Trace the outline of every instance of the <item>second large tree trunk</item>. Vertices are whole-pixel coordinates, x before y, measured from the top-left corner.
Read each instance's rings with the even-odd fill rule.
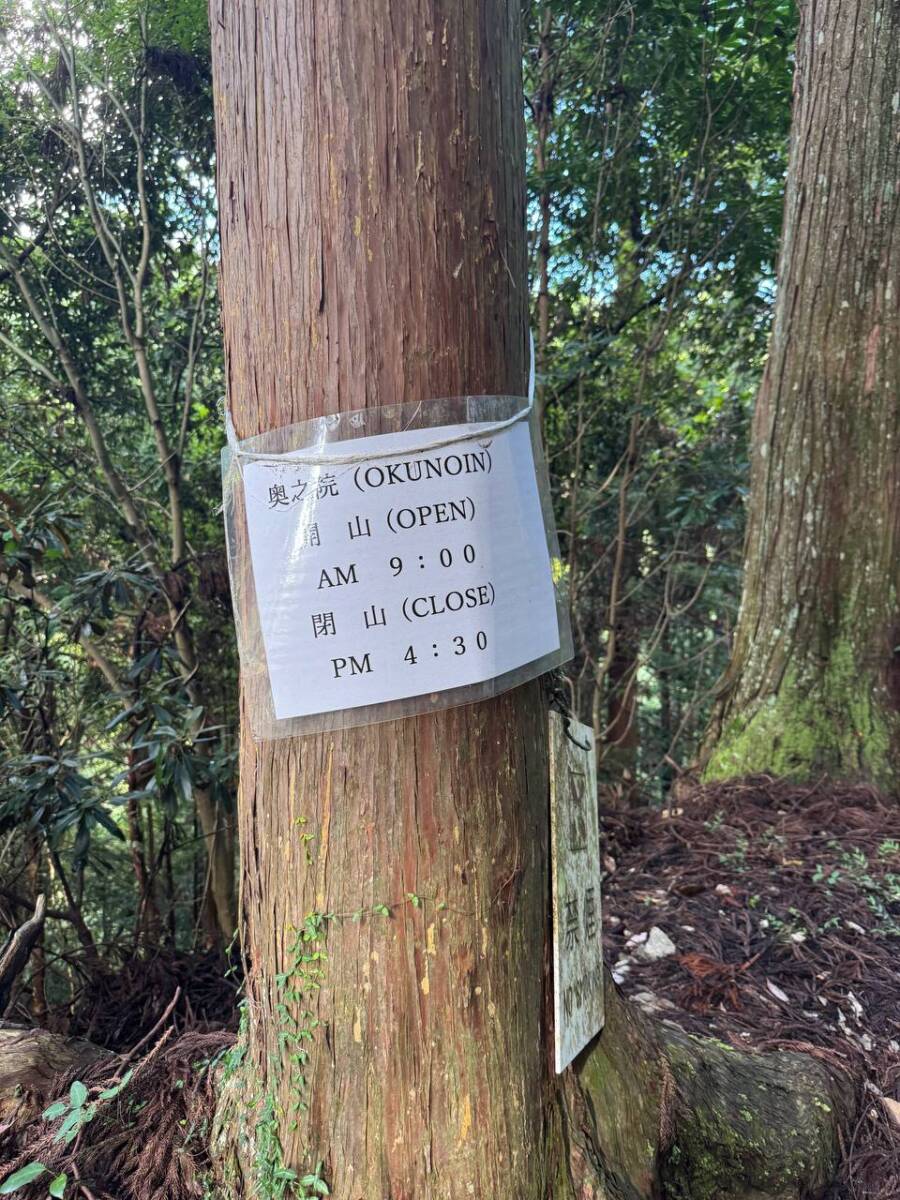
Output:
[[[802,5],[784,230],[774,328],[755,415],[744,596],[734,651],[717,719],[718,742],[706,772],[713,778],[761,771],[784,776],[868,780],[889,789],[895,786],[900,755],[900,290],[900,137],[897,132],[900,85],[900,8],[891,0],[828,0]]]

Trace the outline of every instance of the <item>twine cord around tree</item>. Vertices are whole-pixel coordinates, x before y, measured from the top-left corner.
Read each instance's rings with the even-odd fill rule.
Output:
[[[503,420],[483,423],[477,430],[469,430],[429,441],[398,451],[396,447],[379,451],[363,451],[326,454],[313,450],[274,452],[249,451],[237,437],[230,411],[227,402],[223,403],[225,432],[229,448],[236,458],[265,462],[319,466],[350,466],[395,456],[400,452],[404,454],[423,453],[470,441],[482,441],[494,437],[524,420],[529,419],[534,407],[535,377],[535,352],[533,335],[530,334],[530,360],[528,394],[524,406],[512,416]]]

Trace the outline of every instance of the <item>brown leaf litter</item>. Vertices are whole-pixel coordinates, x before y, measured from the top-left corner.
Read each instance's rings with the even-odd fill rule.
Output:
[[[896,1200],[900,1195],[900,824],[900,801],[889,801],[868,788],[830,785],[800,786],[763,777],[701,787],[679,799],[679,809],[634,808],[603,813],[606,865],[615,868],[604,878],[604,941],[607,955],[622,990],[692,1033],[711,1035],[743,1049],[802,1049],[853,1069],[865,1081],[862,1114],[848,1146],[835,1200]],[[652,963],[641,963],[625,949],[629,939],[657,925],[676,944],[677,952]]]

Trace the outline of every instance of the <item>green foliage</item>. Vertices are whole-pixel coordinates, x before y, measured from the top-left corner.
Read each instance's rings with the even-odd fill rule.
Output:
[[[47,1170],[43,1163],[33,1162],[24,1166],[6,1179],[0,1186],[0,1195],[8,1195],[26,1186],[42,1176]]]
[[[233,814],[237,671],[218,502],[222,363],[216,302],[217,236],[209,43],[204,0],[49,0],[44,9],[0,7],[0,431],[5,447],[0,486],[0,827],[4,897],[21,918],[39,889],[66,918],[46,924],[46,997],[52,1010],[69,1012],[91,953],[112,963],[146,947],[192,947],[200,937],[215,941],[202,905],[210,875],[198,813],[202,797],[226,825]],[[544,422],[566,579],[571,589],[578,656],[568,680],[575,709],[604,734],[606,785],[663,792],[696,746],[736,613],[748,423],[771,308],[788,116],[793,7],[780,0],[693,6],[674,0],[553,0],[526,8],[530,223],[535,310],[546,269],[548,326],[539,350]],[[286,994],[314,986],[316,942],[298,932],[296,965],[282,981]],[[308,1025],[285,1022],[283,1049],[300,1071]],[[352,915],[390,917],[393,905],[380,904]]]
[[[44,1120],[51,1121],[61,1119],[59,1127],[54,1136],[54,1140],[69,1144],[75,1141],[85,1126],[94,1120],[103,1108],[104,1103],[116,1099],[127,1086],[133,1074],[133,1069],[128,1069],[117,1083],[99,1091],[93,1101],[89,1100],[89,1089],[79,1080],[72,1082],[67,1099],[56,1101],[43,1112]]]
[[[247,1007],[242,1005],[239,1035],[235,1044],[223,1057],[222,1087],[239,1087],[242,1106],[237,1116],[242,1138],[251,1148],[254,1194],[265,1200],[285,1200],[286,1196],[303,1200],[331,1194],[319,1161],[311,1172],[302,1173],[286,1165],[280,1132],[286,1119],[291,1129],[297,1129],[303,1113],[308,1109],[306,1071],[311,1045],[320,1024],[312,1009],[312,1000],[323,984],[327,959],[325,944],[328,924],[335,918],[334,914],[311,912],[306,915],[300,927],[290,928],[284,970],[275,976],[275,1011],[278,1054],[273,1054],[265,1066],[265,1082],[258,1080],[257,1069],[247,1051]],[[289,1095],[290,1112],[286,1114],[279,1096]]]
[[[868,855],[860,848],[841,849],[835,842],[829,842],[829,848],[840,850],[839,866],[831,870],[826,878],[821,867],[817,867],[813,877],[814,881],[823,883],[830,890],[842,884],[850,887],[863,897],[876,922],[868,932],[887,937],[900,937],[900,921],[896,918],[900,908],[900,873],[892,872],[873,871]],[[879,847],[878,858],[894,857],[898,853],[895,842],[886,842]]]
[[[214,412],[222,381],[215,294],[214,140],[205,5],[189,0],[52,0],[45,6],[29,6],[0,27],[0,424],[5,448],[0,491],[0,829],[22,853],[30,882],[4,871],[23,912],[33,890],[50,890],[59,906],[85,919],[79,937],[73,925],[49,923],[48,1001],[67,1008],[74,981],[58,955],[83,954],[86,928],[110,956],[133,954],[136,944],[193,945],[208,873],[194,805],[201,792],[227,820],[234,797],[236,669],[217,497],[220,432]]]
[[[88,1087],[79,1080],[72,1081],[67,1098],[52,1103],[42,1114],[45,1121],[61,1121],[53,1139],[68,1145],[75,1142],[86,1126],[96,1118],[106,1103],[117,1098],[127,1086],[133,1076],[133,1069],[128,1069],[114,1085],[98,1091],[95,1099],[91,1101]],[[34,1182],[47,1172],[47,1168],[40,1162],[32,1162],[17,1170],[0,1185],[0,1195],[10,1194]],[[68,1173],[60,1172],[48,1183],[48,1195],[56,1200],[64,1196],[68,1182]]]
[[[35,1182],[47,1173],[47,1169],[42,1163],[32,1162],[24,1166],[15,1172],[0,1184],[0,1195],[10,1195]],[[47,1186],[47,1195],[55,1200],[60,1200],[64,1197],[68,1183],[68,1176],[64,1171],[54,1177]]]
[[[563,556],[568,560],[577,653],[570,684],[574,708],[604,734],[607,783],[637,778],[646,789],[666,790],[674,762],[689,762],[705,724],[712,688],[724,665],[737,607],[747,465],[747,421],[761,365],[770,313],[786,154],[794,9],[782,0],[697,6],[658,0],[598,4],[581,1],[528,7],[525,83],[529,110],[532,279],[539,288],[547,242],[548,328],[540,366],[546,413],[545,427]],[[540,297],[535,291],[536,326],[540,334]]]

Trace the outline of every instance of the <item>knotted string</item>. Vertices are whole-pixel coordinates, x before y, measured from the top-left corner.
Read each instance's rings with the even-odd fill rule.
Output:
[[[348,466],[389,457],[395,457],[398,452],[396,448],[364,452],[346,452],[338,454],[324,454],[317,450],[273,452],[258,452],[245,449],[237,437],[230,411],[224,402],[224,423],[228,447],[237,458],[268,462],[286,462],[322,466]],[[535,351],[533,335],[529,333],[530,363],[527,402],[516,414],[504,420],[480,424],[478,431],[468,431],[433,440],[402,450],[404,454],[417,453],[436,450],[464,442],[491,438],[530,417],[534,407],[535,377]]]

